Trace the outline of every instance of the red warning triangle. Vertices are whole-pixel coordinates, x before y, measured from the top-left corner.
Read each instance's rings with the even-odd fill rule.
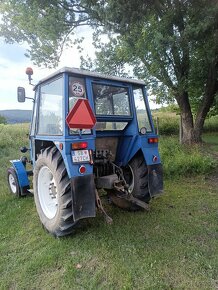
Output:
[[[92,129],[96,123],[96,119],[91,108],[88,100],[86,99],[78,99],[76,103],[73,107],[69,113],[66,118],[67,126],[68,124],[69,128],[88,129]]]

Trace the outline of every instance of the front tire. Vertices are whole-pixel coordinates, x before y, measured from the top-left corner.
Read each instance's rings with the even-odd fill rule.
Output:
[[[140,152],[138,152],[129,163],[125,168],[123,168],[124,177],[126,181],[129,185],[129,192],[136,198],[137,198],[146,203],[150,203],[149,202],[151,198],[149,193],[148,184],[148,169],[146,164],[144,158],[143,154]],[[140,207],[118,196],[121,194],[118,191],[114,190],[110,192],[110,197],[113,203],[119,207],[130,210],[138,210],[141,208]]]
[[[12,194],[18,197],[22,196],[21,195],[21,191],[20,189],[18,180],[16,171],[15,170],[13,167],[9,167],[11,168],[8,168],[7,173],[7,178],[9,187]]]
[[[71,189],[70,180],[67,173],[64,162],[60,153],[56,147],[49,147],[44,150],[38,157],[34,170],[33,180],[34,192],[34,197],[37,211],[40,218],[42,224],[47,231],[53,235],[58,237],[67,235],[72,233],[74,229],[76,223],[73,219]]]

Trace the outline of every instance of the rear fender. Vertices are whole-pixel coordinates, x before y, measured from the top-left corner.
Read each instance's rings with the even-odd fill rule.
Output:
[[[10,161],[12,165],[16,172],[20,189],[21,193],[21,195],[26,195],[27,191],[30,187],[29,181],[28,177],[27,172],[21,160],[12,160]]]
[[[156,165],[160,163],[161,163],[160,157],[159,153],[158,148],[157,146],[155,146],[151,147],[141,148],[145,160],[147,165]]]
[[[148,186],[149,192],[151,197],[160,196],[163,192],[163,172],[162,165],[160,162],[160,158],[158,150],[158,147],[151,147],[149,148],[142,148],[141,150],[144,157],[144,159],[148,169]]]

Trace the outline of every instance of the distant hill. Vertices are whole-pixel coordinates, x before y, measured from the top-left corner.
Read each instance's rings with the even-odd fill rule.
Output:
[[[27,123],[31,121],[32,110],[0,110],[0,116],[2,116],[6,118],[8,124],[19,123]]]

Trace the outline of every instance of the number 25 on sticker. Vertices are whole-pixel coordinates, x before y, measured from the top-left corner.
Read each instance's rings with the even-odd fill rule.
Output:
[[[76,81],[78,82],[74,82],[71,87],[73,95],[77,97],[82,97],[84,95],[85,89],[84,91],[84,87],[80,82]]]

